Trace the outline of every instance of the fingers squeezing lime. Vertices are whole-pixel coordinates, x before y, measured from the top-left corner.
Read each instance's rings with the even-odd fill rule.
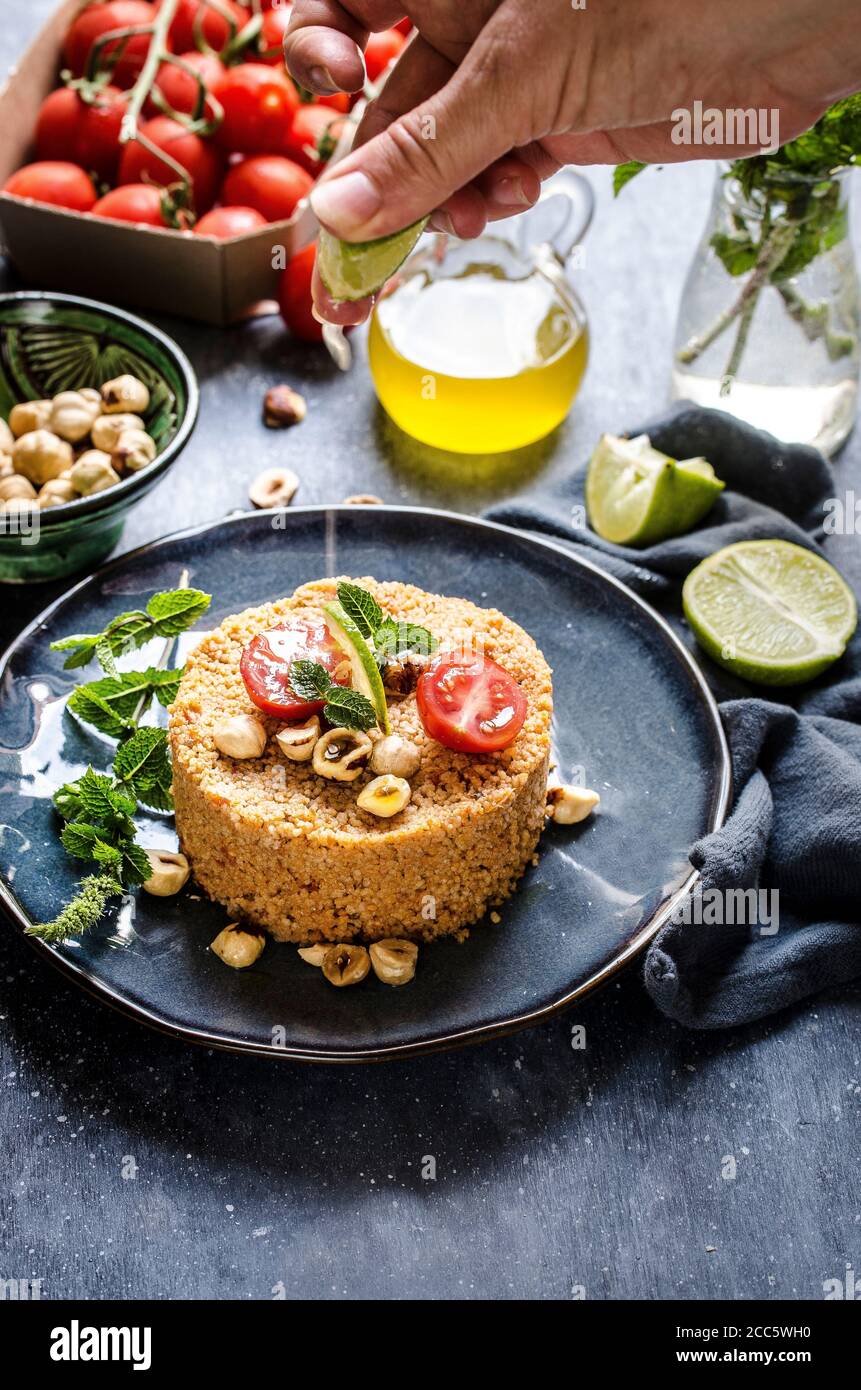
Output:
[[[324,228],[320,232],[317,256],[317,264],[322,281],[331,298],[337,302],[361,300],[378,292],[413,250],[425,228],[428,219],[424,218],[396,233],[370,241],[353,243],[340,240]]]

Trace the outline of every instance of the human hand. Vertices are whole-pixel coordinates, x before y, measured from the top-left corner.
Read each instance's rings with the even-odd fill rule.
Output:
[[[673,113],[697,103],[720,110],[778,111],[780,144],[806,130],[832,102],[861,86],[861,9],[856,0],[724,0],[720,6],[703,6],[700,0],[589,0],[584,10],[566,0],[407,0],[406,9],[418,32],[401,55],[379,97],[365,110],[352,152],[320,180],[310,198],[320,222],[345,240],[366,240],[389,234],[432,212],[431,226],[464,237],[479,236],[488,220],[511,215],[535,203],[543,180],[564,164],[739,158],[756,153],[759,146],[678,144],[673,139]],[[285,61],[296,80],[313,91],[360,90],[365,75],[360,53],[369,32],[388,28],[403,16],[397,0],[296,0],[285,42]],[[334,305],[317,278],[313,291],[318,312],[331,322],[356,323],[368,316],[372,301]]]

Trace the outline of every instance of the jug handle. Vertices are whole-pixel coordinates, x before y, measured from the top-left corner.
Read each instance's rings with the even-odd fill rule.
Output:
[[[583,239],[593,219],[595,207],[595,196],[591,183],[580,174],[571,169],[562,169],[543,185],[539,199],[532,209],[520,217],[520,233],[522,249],[533,252],[540,246],[549,246],[563,265],[573,250]]]

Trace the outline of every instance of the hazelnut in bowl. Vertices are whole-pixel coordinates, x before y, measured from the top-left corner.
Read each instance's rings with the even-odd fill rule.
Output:
[[[96,566],[118,542],[129,510],[161,479],[187,443],[196,423],[199,395],[195,374],[185,355],[169,337],[140,318],[111,306],[71,295],[27,291],[0,295],[0,582],[50,581]]]

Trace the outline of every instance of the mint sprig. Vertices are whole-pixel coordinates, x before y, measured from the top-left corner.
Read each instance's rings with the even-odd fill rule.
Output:
[[[378,603],[370,593],[359,586],[341,580],[337,586],[338,600],[349,618],[353,621],[363,637],[372,639],[385,617]]]
[[[436,650],[438,643],[429,631],[420,625],[387,617],[373,596],[361,587],[342,580],[337,587],[338,600],[349,618],[354,622],[363,637],[370,641],[380,664],[396,659],[410,653],[429,655]]]
[[[51,650],[69,653],[64,663],[64,669],[74,669],[85,666],[96,658],[109,675],[117,676],[113,658],[143,646],[153,639],[174,637],[191,627],[208,608],[211,597],[197,589],[184,588],[156,593],[143,609],[125,612],[113,619],[101,633],[69,636],[51,644]]]
[[[332,726],[367,731],[377,724],[376,712],[370,700],[359,692],[333,682],[330,673],[320,664],[304,658],[293,662],[290,671],[290,684],[293,691],[300,699],[310,702],[325,700],[323,716]]]
[[[53,805],[64,823],[60,839],[69,856],[96,865],[99,871],[81,882],[78,894],[53,922],[29,927],[28,933],[56,945],[97,925],[110,898],[144,882],[152,872],[146,852],[137,841],[134,817],[139,805],[164,813],[173,810],[171,765],[166,730],[139,724],[155,701],[166,708],[175,699],[183,671],[154,665],[142,671],[119,672],[114,658],[160,637],[170,644],[205,612],[211,599],[199,590],[184,587],[154,594],[144,609],[120,614],[100,633],[68,637],[52,644],[52,650],[68,652],[65,667],[72,670],[97,659],[105,675],[75,688],[66,705],[76,717],[119,742],[110,775],[88,768],[78,780],[62,785],[53,796]]]

